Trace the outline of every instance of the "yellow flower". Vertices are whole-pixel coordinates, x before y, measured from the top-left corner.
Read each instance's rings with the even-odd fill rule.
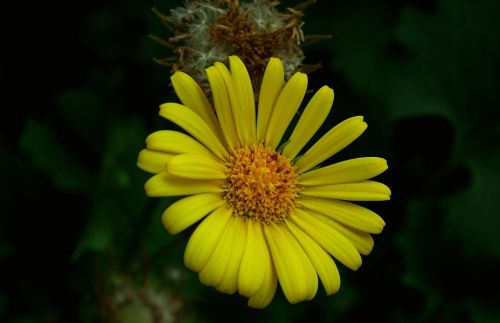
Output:
[[[357,158],[318,168],[320,164],[358,138],[368,126],[361,116],[349,118],[331,129],[301,155],[302,150],[327,117],[333,102],[333,90],[326,86],[317,91],[305,108],[290,136],[284,140],[284,134],[302,102],[307,88],[307,76],[299,71],[285,85],[283,63],[277,58],[270,58],[261,84],[257,113],[251,80],[243,63],[237,56],[230,56],[230,69],[218,62],[206,70],[213,98],[214,108],[195,81],[184,72],[176,72],[171,78],[173,86],[182,104],[166,103],[161,105],[159,114],[185,130],[189,134],[168,130],[155,132],[146,138],[147,148],[141,151],[138,158],[138,167],[155,175],[144,184],[148,196],[187,196],[168,207],[162,217],[163,224],[171,234],[175,234],[200,221],[189,240],[184,255],[185,266],[198,273],[201,282],[229,295],[236,292],[248,298],[248,306],[262,309],[272,301],[278,282],[290,304],[312,299],[318,290],[318,276],[328,295],[338,292],[340,284],[339,272],[333,258],[352,270],[357,270],[362,262],[360,254],[367,255],[372,251],[374,241],[370,234],[380,233],[385,225],[384,220],[372,211],[347,201],[372,201],[389,200],[391,192],[384,184],[367,180],[387,170],[385,159],[373,157]]]

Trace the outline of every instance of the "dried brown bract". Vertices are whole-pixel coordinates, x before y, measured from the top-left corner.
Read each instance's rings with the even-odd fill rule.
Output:
[[[278,1],[256,0],[249,2],[240,2],[236,0],[201,0],[186,2],[185,6],[172,9],[169,16],[160,13],[157,9],[153,9],[164,24],[174,35],[166,40],[152,35],[154,40],[163,45],[172,49],[173,56],[155,60],[159,63],[168,66],[174,71],[180,70],[186,72],[197,80],[205,90],[209,88],[204,69],[217,61],[227,63],[227,56],[236,55],[242,59],[247,67],[256,89],[261,84],[254,84],[260,81],[269,58],[276,57],[283,61],[287,78],[303,67],[302,63],[304,56],[301,47],[307,39],[304,35],[302,29],[303,23],[303,9],[313,1],[304,2],[293,8],[287,8],[283,14],[277,10]]]

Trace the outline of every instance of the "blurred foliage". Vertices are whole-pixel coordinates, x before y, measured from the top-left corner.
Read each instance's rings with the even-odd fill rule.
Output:
[[[20,48],[5,72],[13,91],[7,91],[24,110],[2,128],[0,206],[0,322],[77,322],[122,321],[155,321],[143,309],[152,308],[185,322],[261,321],[266,322],[354,322],[370,320],[385,322],[499,322],[500,219],[498,215],[500,188],[499,114],[500,36],[497,1],[442,0],[438,1],[319,1],[306,10],[306,34],[333,34],[333,38],[305,49],[306,63],[322,63],[323,69],[310,75],[310,87],[317,90],[323,83],[332,86],[336,93],[334,109],[324,129],[348,116],[363,114],[370,126],[365,135],[337,158],[372,155],[388,158],[390,170],[380,178],[393,189],[393,201],[368,205],[383,216],[388,226],[376,240],[375,250],[357,273],[341,268],[342,285],[339,294],[327,298],[321,289],[314,301],[290,306],[279,292],[269,308],[259,311],[248,309],[242,297],[224,295],[204,286],[182,265],[182,253],[190,231],[171,237],[161,226],[160,215],[173,199],[147,199],[142,188],[148,176],[136,168],[136,158],[148,133],[172,126],[157,117],[157,105],[168,100],[176,100],[169,87],[169,71],[153,63],[153,57],[165,57],[166,50],[148,39],[147,34],[169,36],[149,9],[155,5],[165,12],[181,3],[165,1],[146,2],[127,0],[83,3],[69,9],[67,4],[32,4],[25,18],[41,37],[13,37],[12,48]],[[283,1],[282,6],[294,6],[297,2]]]

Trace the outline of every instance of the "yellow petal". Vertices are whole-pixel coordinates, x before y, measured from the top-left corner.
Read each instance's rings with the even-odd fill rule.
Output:
[[[231,294],[236,293],[238,287],[240,267],[245,246],[246,240],[246,221],[239,217],[234,217],[235,221],[235,226],[231,229],[232,241],[227,245],[223,249],[221,245],[221,251],[225,254],[221,257],[227,257],[227,267],[220,283],[216,287],[217,290],[224,293]],[[211,257],[214,258],[215,254]],[[207,265],[204,270],[209,266]]]
[[[238,289],[240,294],[245,296],[250,297],[256,293],[261,289],[264,279],[266,267],[264,255],[268,252],[267,247],[260,224],[253,221],[246,221],[246,235],[247,239],[241,263],[239,275]]]
[[[287,225],[294,236],[301,245],[308,256],[322,282],[327,295],[335,294],[339,289],[340,285],[340,277],[338,269],[330,255],[303,231],[295,225],[292,221],[288,221]]]
[[[329,253],[347,267],[353,270],[357,270],[361,265],[362,261],[359,253],[351,242],[347,238],[331,227],[321,222],[315,217],[310,214],[313,212],[297,208],[294,215],[292,215],[288,218],[304,231]]]
[[[180,177],[192,179],[208,180],[213,179],[226,179],[225,171],[226,167],[220,162],[212,158],[201,155],[189,154],[183,154],[172,157],[168,162],[166,166],[167,168],[167,172]]]
[[[240,147],[250,139],[246,137],[247,132],[245,129],[247,120],[243,119],[243,114],[240,108],[240,104],[239,100],[234,84],[233,78],[231,74],[225,65],[219,62],[215,62],[214,66],[220,73],[224,81],[229,99],[234,125],[235,130],[237,134]]]
[[[230,148],[235,148],[239,146],[239,141],[235,127],[233,115],[230,101],[227,88],[223,78],[217,67],[211,66],[205,70],[210,86],[214,102],[215,109],[218,117],[223,134]]]
[[[306,74],[298,72],[296,72],[285,85],[278,98],[271,116],[267,130],[265,143],[272,148],[275,149],[281,141],[282,137],[288,126],[298,109],[306,92],[308,80]]]
[[[312,299],[317,291],[318,283],[317,275],[309,259],[302,248],[284,224],[276,225],[274,224],[264,225],[264,231],[281,287],[288,301],[293,304],[302,301]]]
[[[224,159],[227,154],[226,150],[216,135],[203,119],[193,111],[182,105],[174,103],[165,103],[160,106],[160,115],[176,124],[188,132],[212,151],[218,158]]]
[[[177,201],[169,206],[164,212],[162,216],[162,222],[170,234],[177,234],[198,221],[214,210],[219,207],[225,202],[221,195],[221,194],[208,193],[204,194],[200,194],[187,197]]]
[[[171,77],[171,81],[175,91],[184,106],[188,107],[199,115],[207,123],[214,133],[219,135],[220,130],[219,125],[214,112],[206,96],[198,84],[187,74],[178,70]]]
[[[165,152],[173,154],[197,154],[211,156],[215,156],[209,150],[198,141],[188,135],[177,131],[167,130],[162,130],[153,133],[148,136],[146,140],[147,148],[153,150]]]
[[[165,171],[167,161],[171,159],[174,155],[173,154],[145,149],[143,149],[139,154],[137,163],[138,167],[145,171],[156,174]]]
[[[372,250],[374,245],[374,241],[372,237],[369,233],[364,232],[347,227],[335,221],[320,214],[314,213],[313,215],[311,212],[311,215],[315,216],[336,230],[347,238],[355,247],[362,255],[368,255]]]
[[[351,182],[369,179],[382,173],[388,168],[386,159],[375,157],[362,157],[339,162],[334,164],[309,171],[300,175],[299,182],[302,185],[316,185],[333,184]]]
[[[256,124],[255,101],[252,84],[247,69],[239,57],[235,56],[229,56],[229,61],[234,87],[238,96],[240,105],[241,115],[245,121],[244,126],[245,137],[247,141],[244,141],[243,144],[255,143],[256,139]]]
[[[355,204],[343,201],[328,199],[301,196],[299,202],[302,207],[315,211],[343,224],[355,229],[370,233],[380,233],[384,227],[385,223],[383,219],[371,210]]]
[[[219,193],[223,191],[222,187],[223,183],[219,181],[211,180],[195,180],[183,178],[164,172],[162,172],[150,178],[145,184],[145,191],[148,196],[175,196],[190,195],[204,193]]]
[[[350,118],[342,122],[330,130],[321,138],[303,155],[294,162],[299,174],[303,173],[319,164],[347,146],[360,136],[367,129],[367,124],[363,121],[363,117],[359,116]]]
[[[225,228],[228,221],[232,216],[232,210],[223,205],[214,211],[199,224],[191,236],[185,250],[184,257],[184,262],[186,267],[196,272],[200,272],[205,266],[217,245]]]
[[[262,264],[264,267],[264,276],[261,288],[257,292],[249,298],[248,302],[248,306],[254,308],[263,308],[267,306],[272,300],[275,294],[277,287],[277,276],[274,268],[272,262],[268,247],[266,247],[261,255]]]
[[[241,222],[242,218],[234,216],[228,220],[227,224],[222,233],[218,243],[212,254],[204,267],[199,274],[200,281],[206,285],[215,287],[220,291],[228,293],[235,293],[237,286],[237,276],[242,253],[244,247],[245,235],[239,240],[237,234],[245,233],[244,228]],[[230,274],[228,269],[232,269]],[[233,268],[229,268],[230,264]]]
[[[291,160],[295,158],[300,151],[307,143],[320,127],[326,118],[333,104],[334,94],[333,90],[327,86],[323,86],[320,90],[319,89],[309,102],[298,122],[283,151],[283,154]]]
[[[277,58],[270,58],[264,74],[260,89],[257,120],[257,138],[259,142],[264,142],[270,118],[274,109],[275,104],[284,84],[284,67],[282,61]]]
[[[340,184],[309,186],[305,187],[301,192],[302,195],[310,196],[328,198],[352,201],[381,201],[390,199],[391,191],[387,186],[381,183],[373,181],[361,181],[357,182],[345,183]]]

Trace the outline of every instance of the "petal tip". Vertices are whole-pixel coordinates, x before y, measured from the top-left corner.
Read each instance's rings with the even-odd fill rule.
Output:
[[[162,214],[161,220],[162,224],[169,234],[174,235],[178,233],[178,230],[175,230],[170,222],[169,217],[167,212],[166,212],[168,209]]]

